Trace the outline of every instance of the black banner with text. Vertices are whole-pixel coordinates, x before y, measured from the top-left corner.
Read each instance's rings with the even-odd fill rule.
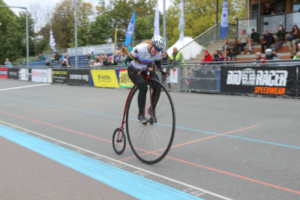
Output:
[[[221,67],[221,91],[228,93],[238,93],[245,94],[249,93],[266,95],[286,95],[295,96],[296,92],[296,67]]]
[[[66,70],[62,69],[53,69],[52,72],[52,82],[54,83],[67,84],[68,82],[69,77],[68,76],[68,70],[64,69]]]

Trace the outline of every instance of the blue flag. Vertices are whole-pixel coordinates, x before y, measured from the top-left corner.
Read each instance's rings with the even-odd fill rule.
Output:
[[[135,10],[130,21],[127,31],[125,35],[126,36],[125,43],[124,42],[125,46],[127,46],[131,43],[133,36],[135,28]]]
[[[222,13],[220,27],[220,36],[224,41],[227,36],[228,32],[228,13],[227,0],[224,0],[223,4]]]

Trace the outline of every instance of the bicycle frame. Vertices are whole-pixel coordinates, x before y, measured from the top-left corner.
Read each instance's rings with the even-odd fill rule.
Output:
[[[125,129],[123,128],[125,127],[123,127],[125,123],[126,122],[125,117],[127,111],[127,107],[128,105],[129,99],[132,93],[136,86],[137,85],[133,85],[132,89],[131,89],[127,98],[124,110],[122,121],[121,127],[119,128],[118,137],[119,138],[120,131]],[[148,83],[149,78],[150,80],[150,69],[149,71],[148,69],[144,71],[147,73],[144,73],[144,77],[146,81],[147,85]],[[151,114],[153,113],[152,108],[152,100],[151,103]],[[150,91],[150,97],[151,95],[151,89]],[[145,108],[144,110],[144,115],[145,113]],[[123,135],[122,137],[121,141],[123,139]]]

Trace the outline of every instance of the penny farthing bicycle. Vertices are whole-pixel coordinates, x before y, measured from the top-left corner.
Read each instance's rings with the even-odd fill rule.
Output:
[[[156,80],[150,79],[150,71],[156,72],[154,66],[149,66],[143,70],[144,77],[148,86],[147,96],[144,108],[145,117],[149,120],[145,123],[140,123],[136,119],[139,112],[138,105],[138,88],[134,85],[130,91],[126,102],[121,127],[116,129],[113,134],[113,138],[112,144],[115,151],[119,155],[123,153],[126,147],[126,138],[123,125],[126,124],[126,130],[128,141],[133,152],[138,159],[144,163],[149,164],[154,164],[160,162],[167,154],[171,147],[174,138],[175,130],[175,111],[171,96],[163,84]]]

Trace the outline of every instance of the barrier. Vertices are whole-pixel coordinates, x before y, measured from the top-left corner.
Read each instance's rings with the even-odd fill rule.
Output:
[[[117,77],[116,70],[112,69],[110,70],[91,70],[91,75],[92,77],[91,82],[91,86],[100,87],[115,88],[119,88],[119,82]]]
[[[223,67],[221,74],[221,91],[223,92],[235,94],[237,93],[242,94],[252,94],[275,95],[283,95],[296,96],[296,87],[295,83],[297,75],[296,71],[296,67],[259,67],[254,68],[246,67],[242,67],[237,69],[236,67]]]
[[[85,86],[90,86],[90,79],[91,81],[90,74],[90,69],[68,69],[68,85]]]
[[[128,75],[128,70],[126,69],[120,69],[119,72],[119,84],[121,88],[132,88],[134,84],[133,84]]]
[[[31,76],[31,80],[34,82],[38,82],[47,83],[48,81],[48,70],[46,69],[32,69]]]
[[[52,83],[68,84],[69,78],[68,74],[68,70],[66,69],[53,69],[52,72]]]
[[[17,68],[8,68],[8,78],[11,79],[19,79],[19,69]]]
[[[0,68],[0,78],[8,78],[8,68]]]
[[[28,81],[29,79],[29,69],[20,68],[18,73],[20,74],[18,74],[19,80],[21,80]],[[31,70],[30,68],[30,72],[31,74]]]

